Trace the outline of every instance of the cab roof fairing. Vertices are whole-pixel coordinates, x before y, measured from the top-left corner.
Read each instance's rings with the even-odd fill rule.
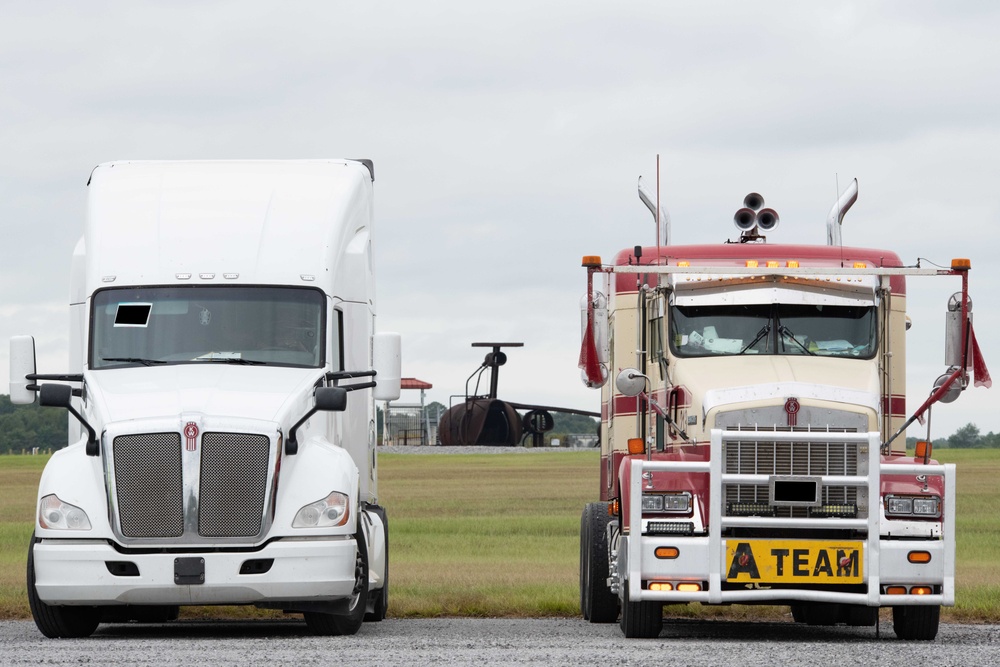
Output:
[[[347,273],[339,266],[346,253],[370,238],[373,203],[371,174],[365,164],[350,160],[265,160],[261,161],[151,161],[103,163],[94,169],[89,184],[87,221],[80,251],[85,255],[85,293],[89,295],[100,288],[136,285],[193,285],[262,284],[318,287],[328,294],[351,299],[345,289],[359,301],[366,301],[363,275],[358,286],[340,284]],[[178,274],[191,274],[187,280],[178,280]]]

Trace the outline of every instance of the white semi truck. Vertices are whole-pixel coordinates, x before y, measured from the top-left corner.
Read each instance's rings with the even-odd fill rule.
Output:
[[[971,383],[990,385],[974,336],[968,287],[970,261],[958,258],[946,269],[905,265],[893,251],[842,246],[839,234],[844,214],[858,196],[856,180],[829,212],[826,245],[784,245],[765,242],[779,218],[756,193],[749,194],[734,219],[741,238],[713,245],[672,245],[658,228],[656,245],[622,250],[609,265],[587,256],[588,291],[583,304],[584,342],[580,360],[587,386],[602,388],[600,501],[586,505],[581,521],[581,611],[592,622],[619,622],[627,637],[656,637],[661,630],[663,605],[690,603],[789,605],[796,620],[811,624],[876,625],[880,606],[892,609],[895,633],[902,639],[934,639],[941,607],[954,604],[955,548],[955,466],[933,462],[927,441],[908,454],[902,433],[934,403],[952,401]],[[947,306],[946,372],[909,419],[906,415],[907,278],[946,275],[962,284]],[[668,217],[640,187],[640,196],[661,223]]]
[[[309,628],[317,634],[354,634],[365,620],[382,620],[388,604],[388,525],[385,510],[378,505],[375,400],[397,399],[400,386],[400,342],[397,334],[375,334],[375,295],[372,238],[374,173],[371,161],[333,159],[292,161],[124,161],[101,164],[91,173],[86,225],[71,262],[69,374],[53,375],[36,372],[33,337],[11,339],[11,401],[64,407],[71,413],[69,445],[53,454],[42,475],[27,571],[29,602],[37,626],[48,638],[89,636],[103,620],[170,620],[183,605],[250,605],[302,613]]]

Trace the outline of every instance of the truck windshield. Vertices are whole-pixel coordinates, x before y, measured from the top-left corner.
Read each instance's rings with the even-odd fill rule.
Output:
[[[833,306],[798,304],[763,304],[756,305],[671,306],[669,346],[675,355],[682,357],[752,354],[810,355],[856,358],[873,358],[877,347],[875,306]]]
[[[90,368],[95,369],[126,366],[216,362],[307,367],[321,367],[324,362],[325,297],[318,289],[302,288],[229,286],[225,287],[184,286],[175,287],[111,288],[95,293],[92,302],[90,349]]]

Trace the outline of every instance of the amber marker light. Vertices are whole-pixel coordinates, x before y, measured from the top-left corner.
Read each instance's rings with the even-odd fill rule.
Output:
[[[925,586],[915,586],[910,589],[910,593],[914,595],[931,595],[933,592],[931,587]]]
[[[682,260],[677,262],[677,266],[680,267],[690,267],[690,262],[686,260]]]
[[[648,590],[655,591],[669,591],[673,590],[672,584],[668,582],[658,582],[654,581],[649,583]]]
[[[971,260],[967,258],[953,258],[951,262],[951,268],[954,270],[967,270],[971,269]]]
[[[926,551],[910,551],[907,556],[909,562],[919,564],[929,563],[931,560],[931,554]]]
[[[701,585],[698,583],[679,583],[677,586],[677,590],[681,592],[696,592],[701,590]]]
[[[923,460],[924,464],[928,465],[932,450],[932,443],[929,441],[924,441],[917,441],[915,448],[915,457]]]
[[[750,259],[748,261],[747,259],[745,264],[747,268],[757,268],[759,264],[758,260]]]
[[[675,547],[657,547],[654,551],[655,557],[662,559],[676,559],[679,555],[679,549]]]
[[[800,264],[797,260],[790,260],[786,262],[786,267],[791,268],[799,268]]]
[[[774,260],[768,260],[766,263],[766,267],[769,268],[779,268],[780,264],[778,261]]]
[[[608,512],[609,516],[618,516],[620,508],[619,501],[618,499],[613,499],[608,505]]]
[[[583,256],[582,261],[582,266],[589,268],[598,268],[602,265],[601,256]]]
[[[886,589],[886,594],[891,595],[906,595],[907,591],[906,587],[902,586],[888,586]]]
[[[629,454],[643,454],[645,451],[645,447],[643,438],[629,438],[627,443],[628,449]]]
[[[868,263],[864,262],[857,261],[853,263],[853,268],[858,269],[863,269],[867,268],[867,264]]]

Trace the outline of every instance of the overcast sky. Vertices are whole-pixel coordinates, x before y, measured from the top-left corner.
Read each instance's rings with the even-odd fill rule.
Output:
[[[88,174],[97,163],[119,159],[370,157],[375,164],[379,328],[404,335],[404,374],[433,383],[428,399],[448,404],[483,358],[474,341],[523,341],[500,374],[502,398],[597,410],[599,397],[578,379],[579,301],[586,284],[579,258],[655,241],[652,219],[635,194],[638,175],[655,187],[656,154],[661,154],[661,191],[676,243],[710,243],[736,237],[731,218],[747,191],[758,191],[783,219],[771,242],[825,243],[825,218],[840,189],[858,177],[861,195],[842,227],[844,245],[890,248],[910,264],[921,257],[947,266],[952,257],[969,257],[977,337],[1000,379],[998,327],[1000,189],[1000,3],[982,2],[561,2],[138,2],[5,2],[0,5],[0,219],[3,231],[0,286],[0,377],[8,378],[8,337],[28,332],[37,338],[40,373],[67,370],[68,263],[82,228]],[[957,279],[913,278],[909,283],[908,409],[914,410],[943,370],[943,312]],[[934,436],[946,436],[970,420],[986,431],[1000,431],[997,389],[973,389],[933,413]]]

